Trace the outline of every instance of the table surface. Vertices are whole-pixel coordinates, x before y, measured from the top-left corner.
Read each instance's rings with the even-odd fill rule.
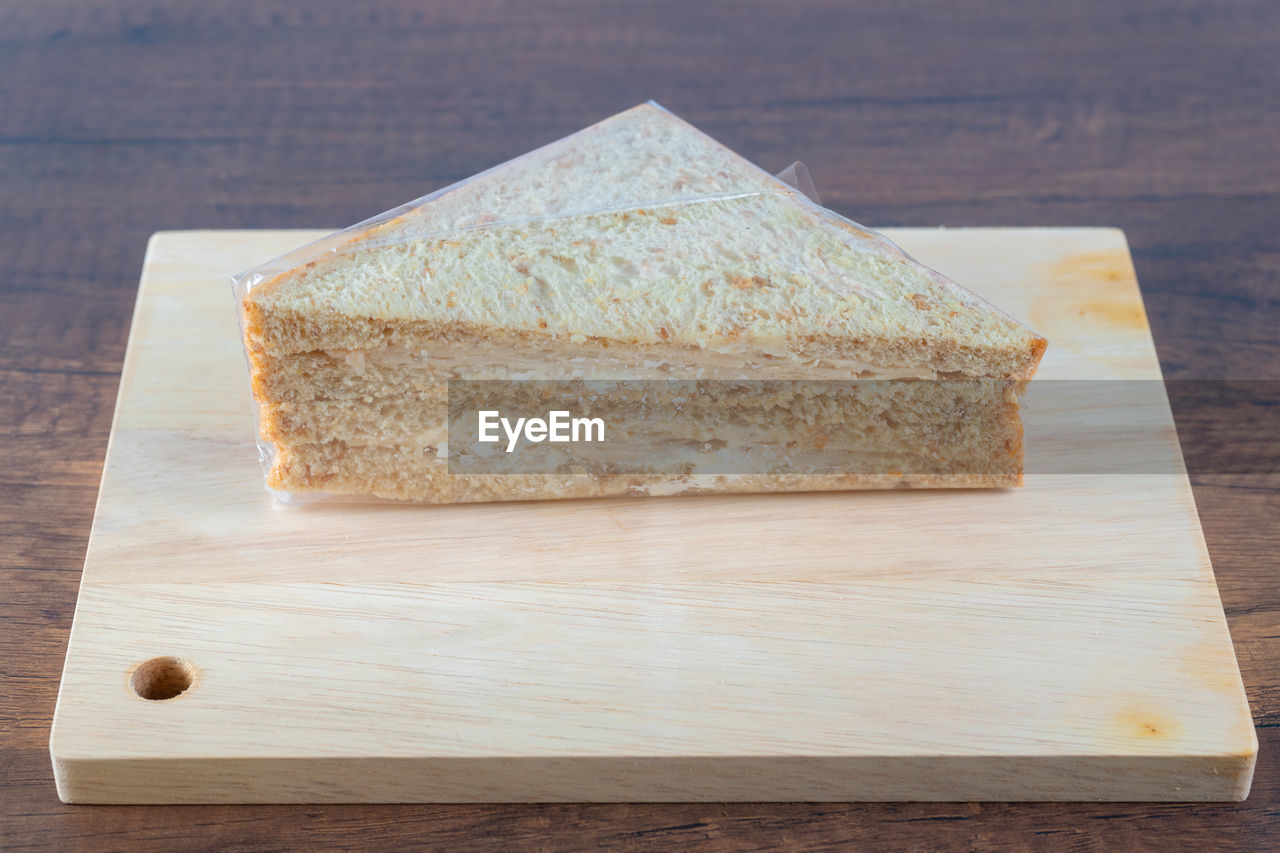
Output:
[[[1040,804],[865,804],[69,807],[56,800],[46,743],[147,235],[160,229],[325,227],[350,223],[652,97],[772,171],[803,159],[828,206],[869,225],[1116,225],[1127,231],[1166,377],[1280,379],[1280,159],[1273,155],[1280,128],[1280,7],[1268,0],[1200,4],[1187,2],[961,3],[730,3],[471,0],[466,3],[190,3],[21,0],[0,7],[0,427],[0,846],[118,848],[145,841],[190,849],[302,846],[639,846],[690,841],[706,850],[865,844],[929,848],[1259,847],[1280,821],[1280,590],[1276,577],[1280,481],[1273,471],[1193,471],[1196,497],[1257,727],[1261,749],[1251,799],[1230,805]],[[1174,399],[1184,446],[1230,440],[1231,423],[1200,423]]]

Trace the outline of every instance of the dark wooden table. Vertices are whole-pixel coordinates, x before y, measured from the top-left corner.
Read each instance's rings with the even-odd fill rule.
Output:
[[[807,161],[827,205],[870,225],[1118,225],[1128,231],[1163,366],[1170,378],[1280,378],[1280,6],[1272,0],[1229,2],[837,2],[742,3],[473,0],[464,3],[21,0],[0,5],[0,668],[0,840],[8,847],[212,849],[279,846],[623,847],[692,842],[711,849],[880,845],[920,848],[1253,848],[1280,844],[1280,547],[1280,480],[1267,473],[1197,471],[1196,495],[1262,745],[1251,799],[1232,805],[1055,804],[65,807],[56,798],[46,746],[145,242],[158,229],[323,227],[348,224],[653,97],[769,169]]]

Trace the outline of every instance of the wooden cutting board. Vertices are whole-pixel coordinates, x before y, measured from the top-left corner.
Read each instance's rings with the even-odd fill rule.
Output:
[[[66,802],[127,803],[382,801],[981,800],[1234,800],[1249,792],[1256,737],[1187,478],[1180,474],[1029,474],[1023,490],[698,497],[431,507],[351,505],[274,506],[264,491],[228,275],[320,235],[301,231],[159,232],[149,244],[51,740],[58,791]],[[1038,378],[1159,379],[1160,371],[1122,232],[1108,229],[889,230],[903,247],[1042,332],[1052,341]],[[1160,406],[1170,454],[1178,453],[1167,405]]]

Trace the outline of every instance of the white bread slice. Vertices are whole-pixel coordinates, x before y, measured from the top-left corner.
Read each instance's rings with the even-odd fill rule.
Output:
[[[1046,341],[970,293],[911,259],[884,238],[820,207],[653,103],[645,104],[322,243],[318,256],[293,254],[285,264],[266,264],[242,299],[245,335],[266,437],[285,442],[290,431],[275,420],[288,400],[297,421],[299,400],[325,400],[317,412],[379,404],[401,388],[431,397],[448,378],[476,378],[509,359],[539,362],[551,378],[570,361],[614,376],[657,363],[678,377],[718,375],[736,363],[742,377],[843,375],[857,377],[953,375],[1023,381],[1032,376]],[[462,500],[459,489],[411,483],[431,477],[386,471],[346,480],[339,490],[427,500]],[[335,488],[323,464],[284,464],[307,455],[280,446],[272,486],[287,490]],[[416,363],[380,372],[373,397],[363,383],[365,358],[407,352]],[[397,424],[361,440],[361,447],[397,446]],[[442,360],[436,356],[462,352],[473,360]],[[999,483],[1009,485],[1009,467],[1002,464]],[[333,448],[310,456],[332,462]]]

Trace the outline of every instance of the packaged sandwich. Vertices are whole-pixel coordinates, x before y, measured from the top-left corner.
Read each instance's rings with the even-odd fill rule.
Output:
[[[1015,320],[907,255],[887,239],[838,215],[651,102],[236,276],[234,282],[258,415],[259,444],[268,486],[281,499],[325,495],[437,503],[710,492],[758,492],[909,487],[1005,487],[1021,483],[1023,454],[1018,395],[1035,371],[1047,342]],[[566,435],[582,424],[587,440],[544,441],[559,416]]]

